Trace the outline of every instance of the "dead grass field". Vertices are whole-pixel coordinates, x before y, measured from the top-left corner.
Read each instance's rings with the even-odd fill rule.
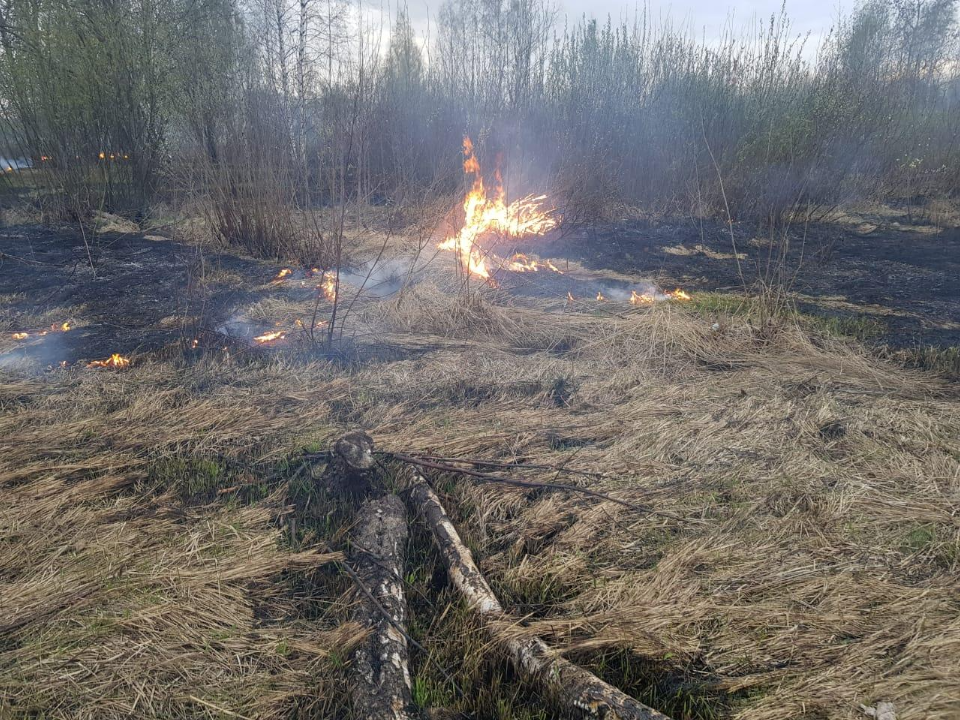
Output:
[[[347,620],[352,588],[337,566],[350,514],[323,496],[311,480],[323,469],[303,460],[345,429],[367,428],[380,449],[565,467],[562,478],[651,508],[646,514],[571,493],[533,492],[436,477],[480,564],[523,633],[537,633],[598,674],[677,718],[861,718],[860,703],[894,702],[900,718],[957,718],[960,708],[960,408],[956,385],[875,359],[855,344],[784,322],[761,331],[741,315],[669,304],[610,314],[536,299],[469,302],[427,281],[393,299],[361,301],[350,318],[353,347],[370,349],[361,363],[318,359],[302,349],[271,355],[229,356],[214,348],[193,359],[175,353],[143,354],[124,371],[1,369],[0,400],[0,716],[20,718],[348,717],[349,650],[360,634]],[[499,661],[446,585],[421,527],[410,538],[408,577],[412,635],[428,650],[413,655],[415,700],[479,718],[550,718],[550,710]],[[307,309],[276,301],[256,308],[275,317],[301,317]],[[557,471],[537,471],[523,477],[551,481]],[[296,538],[287,533],[289,516],[296,516]]]

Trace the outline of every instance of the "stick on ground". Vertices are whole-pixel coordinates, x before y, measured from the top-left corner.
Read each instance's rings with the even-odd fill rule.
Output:
[[[406,511],[403,504],[394,494],[364,504],[358,515],[354,538],[356,543],[351,554],[357,581],[365,592],[360,597],[354,619],[371,630],[370,636],[355,650],[356,680],[353,691],[354,716],[361,720],[406,720],[413,718],[407,644],[406,636],[398,629],[405,627],[406,610],[402,581],[404,551],[407,535]]]
[[[475,563],[469,550],[464,544],[436,494],[422,476],[412,469],[414,485],[409,495],[412,507],[424,517],[434,537],[453,584],[481,619],[488,634],[504,649],[520,674],[544,688],[569,717],[603,718],[607,720],[668,720],[667,716],[643,704],[562,657],[539,638],[515,637],[503,631],[516,622],[507,615]]]

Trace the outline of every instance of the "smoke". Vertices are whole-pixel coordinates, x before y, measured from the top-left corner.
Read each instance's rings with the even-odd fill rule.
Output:
[[[340,281],[354,287],[358,290],[362,289],[363,294],[377,298],[383,298],[388,297],[400,291],[412,267],[412,263],[409,259],[394,258],[375,261],[370,261],[354,268],[340,269]]]
[[[591,282],[592,296],[600,292],[606,300],[617,302],[630,302],[635,295],[650,297],[658,302],[670,299],[653,281],[641,281],[637,283],[626,283],[611,281]]]

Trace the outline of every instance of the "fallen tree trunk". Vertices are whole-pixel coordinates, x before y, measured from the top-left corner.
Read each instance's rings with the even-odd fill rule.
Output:
[[[407,640],[404,629],[406,612],[402,581],[404,551],[407,538],[406,512],[403,504],[394,494],[377,500],[368,501],[360,510],[352,540],[351,558],[356,581],[362,592],[353,618],[371,631],[370,635],[354,652],[356,679],[353,690],[354,717],[365,720],[407,720],[416,716],[412,709]]]
[[[521,675],[539,684],[562,708],[566,716],[626,720],[669,720],[665,715],[643,704],[564,658],[538,638],[515,637],[504,631],[510,626],[515,626],[517,622],[507,616],[498,600],[475,564],[469,549],[465,546],[436,494],[422,476],[413,470],[414,486],[409,494],[412,506],[423,515],[433,535],[452,581],[470,606],[480,617],[488,634],[504,649]]]

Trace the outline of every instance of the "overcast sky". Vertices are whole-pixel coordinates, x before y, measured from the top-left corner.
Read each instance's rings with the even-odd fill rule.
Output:
[[[604,20],[609,14],[615,21],[625,16],[630,17],[646,4],[650,9],[653,19],[669,17],[673,22],[693,29],[708,42],[717,38],[732,19],[734,27],[742,28],[758,20],[765,21],[773,14],[779,12],[783,0],[645,0],[554,0],[559,4],[561,15],[558,25],[563,26],[563,15],[572,23],[584,15]],[[841,10],[848,12],[855,4],[855,0],[785,0],[793,36],[810,35],[806,47],[807,53],[814,51],[821,38],[829,31]],[[385,0],[388,6],[406,5],[417,33],[422,37],[426,36],[428,12],[432,23],[443,0]]]

